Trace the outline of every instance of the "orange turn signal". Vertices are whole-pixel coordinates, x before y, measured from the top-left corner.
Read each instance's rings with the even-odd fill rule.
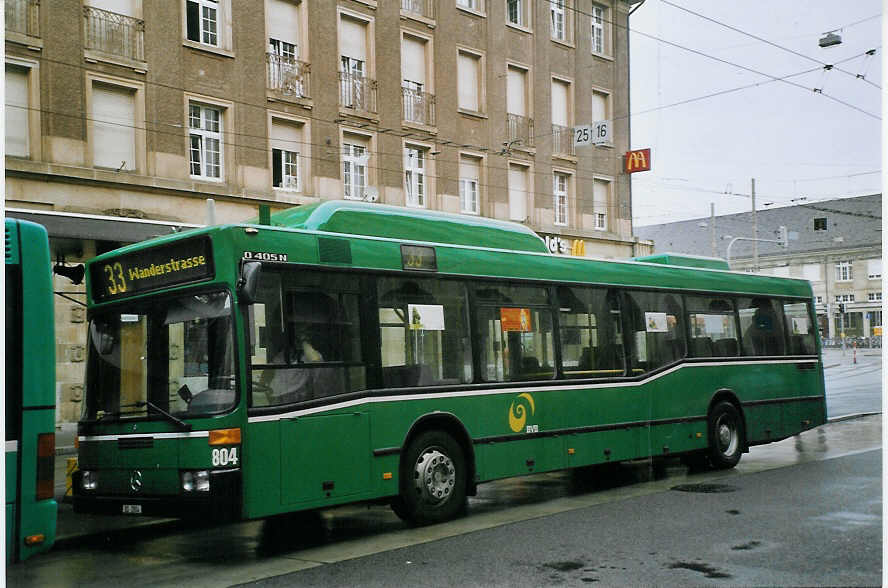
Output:
[[[209,445],[226,445],[241,444],[241,428],[232,428],[230,429],[225,429],[213,430],[209,432]]]
[[[34,535],[27,536],[23,539],[26,546],[32,546],[40,544],[45,541],[45,534],[36,534]]]

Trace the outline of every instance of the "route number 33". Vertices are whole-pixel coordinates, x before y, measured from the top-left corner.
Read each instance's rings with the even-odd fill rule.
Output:
[[[233,465],[237,465],[238,462],[237,447],[233,447],[231,448],[221,448],[212,450],[212,465],[215,467]]]

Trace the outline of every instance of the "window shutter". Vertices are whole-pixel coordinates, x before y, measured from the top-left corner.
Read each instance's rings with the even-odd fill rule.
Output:
[[[425,43],[413,38],[404,36],[402,46],[402,79],[426,85]]]
[[[5,134],[5,151],[7,155],[26,157],[30,155],[29,150],[29,126],[28,121],[29,117],[28,102],[28,75],[25,70],[7,67],[5,75],[5,123],[6,127]]]
[[[593,121],[602,121],[608,119],[607,112],[607,95],[600,92],[593,92],[592,107]]]
[[[135,169],[135,105],[134,94],[126,88],[117,88],[94,83],[92,101],[93,135],[93,166],[129,170]]]
[[[473,111],[479,111],[478,66],[478,58],[464,53],[459,53],[458,58],[458,83],[459,107]]]
[[[366,25],[362,22],[347,18],[342,18],[340,25],[340,39],[341,55],[361,61],[366,62]]]
[[[552,112],[552,123],[561,126],[568,126],[568,89],[566,83],[556,80],[552,80],[551,90]]]
[[[509,67],[507,73],[507,112],[513,114],[521,116],[526,116],[527,109],[526,104],[526,72],[518,68]]]
[[[526,208],[527,192],[527,169],[523,167],[512,165],[509,169],[509,210],[510,220],[523,221],[527,218]]]
[[[298,45],[299,33],[299,23],[297,6],[292,2],[280,0],[266,0],[268,37]]]

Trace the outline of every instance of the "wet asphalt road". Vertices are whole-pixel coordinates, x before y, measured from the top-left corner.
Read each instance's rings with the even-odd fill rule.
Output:
[[[730,476],[715,483],[697,484],[696,492],[670,490],[520,522],[282,576],[249,585],[254,586],[478,586],[637,585],[682,586],[694,585],[875,586],[881,583],[881,450],[753,474]]]

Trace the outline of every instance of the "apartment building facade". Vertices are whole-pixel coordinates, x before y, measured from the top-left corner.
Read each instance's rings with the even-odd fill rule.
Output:
[[[674,252],[727,258],[727,248],[734,237],[752,237],[756,225],[759,239],[776,240],[780,226],[788,227],[789,242],[786,248],[772,242],[758,242],[757,261],[750,241],[736,241],[730,252],[731,266],[734,270],[805,279],[812,283],[821,337],[839,345],[843,339],[869,344],[881,344],[883,280],[882,275],[882,194],[869,195],[816,202],[758,211],[754,225],[751,212],[639,227],[635,229],[639,236],[654,241],[655,252]]]
[[[54,255],[70,265],[132,241],[207,222],[234,222],[254,217],[259,203],[278,209],[340,197],[526,222],[548,241],[553,252],[623,258],[641,252],[632,234],[629,180],[619,171],[628,143],[628,4],[625,0],[268,0],[182,0],[171,2],[124,0],[6,0],[6,213],[47,225]],[[85,330],[82,288],[57,277],[56,289],[67,294],[57,304],[59,415],[62,420],[76,420],[82,391]],[[612,145],[573,147],[572,125],[611,119]]]

